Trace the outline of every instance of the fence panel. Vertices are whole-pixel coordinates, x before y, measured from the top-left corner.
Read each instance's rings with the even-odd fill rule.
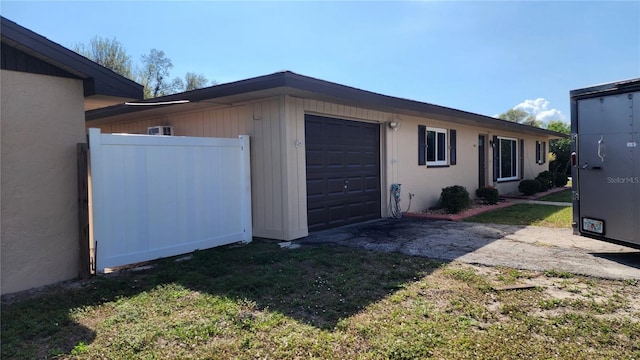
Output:
[[[93,235],[97,273],[105,269],[159,258],[172,256],[236,242],[250,242],[252,237],[249,149],[249,136],[243,135],[236,139],[154,136],[123,134],[101,134],[99,129],[89,129],[93,223]]]

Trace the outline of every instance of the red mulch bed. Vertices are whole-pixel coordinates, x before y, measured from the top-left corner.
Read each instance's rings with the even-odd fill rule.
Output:
[[[561,188],[554,188],[547,191],[535,194],[531,196],[525,196],[519,193],[517,193],[502,195],[500,201],[496,205],[479,204],[475,204],[470,208],[458,214],[447,214],[442,210],[426,210],[423,212],[412,212],[402,213],[403,217],[423,219],[455,221],[460,221],[467,218],[486,212],[510,206],[516,203],[511,199],[516,199],[533,200],[549,194],[570,189],[570,187],[563,187]]]

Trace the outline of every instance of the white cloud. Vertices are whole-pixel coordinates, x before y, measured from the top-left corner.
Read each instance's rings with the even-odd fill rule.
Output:
[[[543,98],[538,98],[534,100],[527,100],[515,106],[514,109],[524,110],[531,114],[535,114],[538,112],[547,108],[549,104],[549,102]]]
[[[537,120],[540,120],[546,123],[551,120],[564,120],[565,116],[561,112],[559,109],[549,108],[549,101],[543,98],[538,98],[534,100],[526,100],[519,104],[513,108],[516,109],[525,111],[530,114],[535,116]]]
[[[564,120],[564,116],[559,110],[555,109],[551,109],[547,110],[543,110],[536,114],[536,119],[541,120],[546,123],[549,121],[554,120]]]

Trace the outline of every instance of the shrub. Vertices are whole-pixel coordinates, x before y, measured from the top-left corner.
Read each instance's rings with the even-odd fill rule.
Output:
[[[453,214],[458,213],[466,208],[470,207],[471,202],[469,194],[465,188],[459,185],[455,185],[449,187],[443,188],[441,194],[439,201],[439,206],[445,209],[448,213]]]
[[[549,183],[548,179],[541,177],[536,177],[536,179],[534,179],[540,183],[540,190],[537,191],[542,192],[549,190],[550,186],[550,181]]]
[[[489,204],[497,204],[497,203],[499,199],[499,193],[497,189],[492,187],[485,187],[481,188],[476,189],[476,195],[480,198],[484,199],[485,202]]]
[[[545,191],[549,189],[550,188],[554,187],[555,183],[555,174],[549,171],[542,171],[544,172],[540,172],[536,177],[536,180],[540,181],[542,185],[542,190],[540,191]]]
[[[532,195],[540,191],[541,187],[541,183],[537,180],[522,180],[519,184],[518,189],[520,192],[526,196]]]
[[[562,187],[566,186],[568,182],[568,178],[566,174],[557,172],[558,173],[554,173],[555,179],[554,178],[554,183],[556,187]]]

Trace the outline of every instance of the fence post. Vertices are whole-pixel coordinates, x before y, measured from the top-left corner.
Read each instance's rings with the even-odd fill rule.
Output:
[[[87,143],[77,143],[76,149],[77,151],[77,175],[78,197],[78,232],[80,256],[80,265],[79,278],[86,279],[90,276],[90,272],[89,225],[89,213],[88,190],[88,174]]]
[[[242,212],[244,228],[244,242],[248,243],[252,241],[252,208],[251,203],[252,199],[251,194],[250,145],[250,135],[240,135],[239,139],[241,143],[241,155],[242,159],[241,172],[241,181],[243,185],[242,196]]]

